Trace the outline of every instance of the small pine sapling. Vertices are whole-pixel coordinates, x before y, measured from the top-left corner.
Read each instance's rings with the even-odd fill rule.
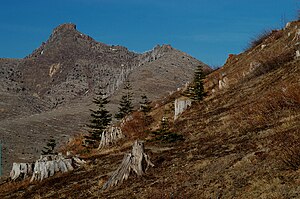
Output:
[[[188,97],[196,101],[200,101],[204,98],[205,94],[203,81],[205,77],[201,66],[197,66],[197,67],[194,74],[194,78],[192,83],[188,90]]]

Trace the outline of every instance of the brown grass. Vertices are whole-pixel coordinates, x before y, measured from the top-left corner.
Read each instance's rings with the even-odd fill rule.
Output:
[[[254,70],[249,77],[252,78],[258,77],[265,74],[270,72],[278,68],[286,63],[288,63],[294,59],[294,51],[286,51],[278,55],[265,54],[264,56],[257,60],[262,64]]]
[[[250,131],[256,129],[263,129],[275,124],[278,123],[279,119],[285,116],[293,115],[296,112],[300,110],[300,87],[296,85],[290,85],[286,87],[279,89],[275,89],[265,94],[251,103],[250,103],[245,106],[241,107],[241,110],[233,113],[233,121],[237,124],[240,131]]]
[[[130,139],[134,139],[138,138],[142,139],[146,137],[147,135],[146,130],[147,132],[147,129],[143,115],[143,113],[138,111],[136,111],[129,116],[133,117],[125,123],[121,128],[126,137],[127,137]]]
[[[265,30],[263,31],[256,36],[252,38],[247,49],[248,50],[252,49],[261,44],[272,34],[272,31],[270,30]]]
[[[272,30],[264,30],[256,36],[252,38],[246,50],[250,50],[265,42],[273,42],[277,40],[283,36],[283,32],[282,31]]]
[[[66,154],[68,152],[69,152],[74,155],[74,154],[81,155],[86,155],[86,154],[91,152],[90,150],[83,146],[84,135],[83,133],[79,133],[73,137],[64,145],[59,149],[59,152],[63,152],[61,153]]]
[[[30,183],[30,179],[28,178],[26,179],[21,181],[13,182],[11,181],[0,186],[0,193],[4,193],[10,191],[10,192],[15,190],[27,188],[31,183]]]

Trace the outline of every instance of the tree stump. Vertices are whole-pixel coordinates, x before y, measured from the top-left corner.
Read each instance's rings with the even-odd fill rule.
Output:
[[[98,149],[99,151],[100,149],[115,143],[118,140],[124,137],[124,136],[121,129],[117,127],[113,127],[113,126],[108,129],[102,132],[101,139]]]
[[[112,175],[107,182],[103,185],[102,190],[104,190],[118,184],[118,183],[122,183],[125,180],[127,180],[132,170],[133,171],[139,176],[143,175],[148,168],[150,166],[154,167],[154,165],[150,160],[149,156],[148,155],[144,153],[144,145],[142,141],[138,141],[136,140],[133,145],[131,153],[125,154],[121,164],[118,168]]]
[[[31,175],[33,171],[32,170],[32,164],[30,163],[13,163],[13,165],[12,169],[10,173],[10,178],[14,181],[20,178],[26,179],[27,175]]]
[[[27,176],[32,175],[30,182],[31,180],[31,182],[35,180],[40,180],[40,181],[46,178],[53,176],[55,173],[60,172],[64,173],[70,171],[74,170],[72,164],[79,167],[81,165],[87,163],[83,160],[78,159],[80,158],[74,157],[73,157],[69,159],[64,158],[62,155],[44,155],[46,156],[42,156],[34,163],[13,163],[13,165],[12,169],[10,173],[10,178],[14,181],[21,178],[25,179]]]
[[[72,159],[65,159],[63,156],[59,155],[49,155],[45,156],[41,156],[41,158],[35,162],[34,167],[34,171],[32,176],[31,181],[38,180],[42,181],[45,177],[46,178],[53,176],[55,173],[60,172],[64,173],[70,171],[74,170],[73,166],[72,165]]]

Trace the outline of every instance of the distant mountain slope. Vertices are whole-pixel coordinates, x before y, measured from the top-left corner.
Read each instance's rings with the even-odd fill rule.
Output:
[[[134,53],[121,46],[108,45],[98,42],[77,30],[75,24],[63,24],[54,29],[48,40],[24,59],[0,59],[0,134],[0,138],[4,144],[4,170],[6,175],[13,161],[19,161],[32,160],[40,154],[40,150],[44,146],[51,135],[58,141],[66,140],[71,135],[80,132],[88,121],[89,114],[88,110],[93,107],[91,102],[95,92],[101,87],[105,88],[111,99],[110,110],[115,111],[122,92],[122,84],[129,76],[135,93],[135,102],[138,102],[141,93],[148,95],[150,99],[156,99],[176,89],[192,79],[193,69],[196,65],[202,65],[207,71],[211,70],[207,65],[168,45],[158,46],[152,50],[143,54]],[[145,72],[150,74],[145,77]]]
[[[152,100],[156,100],[166,96],[171,93],[182,87],[187,83],[191,81],[194,70],[198,65],[203,66],[204,72],[208,73],[212,70],[207,65],[185,53],[178,50],[169,45],[164,45],[160,46],[158,45],[152,50],[148,52],[138,56],[139,62],[139,66],[129,74],[129,79],[133,87],[134,99],[135,104],[141,101],[141,95],[145,94]],[[122,90],[119,90],[112,98],[113,102],[117,103],[118,99],[121,99]]]

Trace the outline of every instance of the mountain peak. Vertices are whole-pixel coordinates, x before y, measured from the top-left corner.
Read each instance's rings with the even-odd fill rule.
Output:
[[[76,25],[72,23],[64,23],[66,24],[62,24],[55,28],[53,32],[56,33],[54,32],[69,30],[76,30]]]

